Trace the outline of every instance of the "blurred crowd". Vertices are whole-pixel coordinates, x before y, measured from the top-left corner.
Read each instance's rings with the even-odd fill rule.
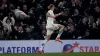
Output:
[[[55,14],[61,12],[65,12],[60,16],[56,17],[57,22],[55,22],[63,25],[65,26],[65,28],[63,34],[61,35],[61,39],[100,39],[100,0],[0,0],[0,40],[29,40],[33,39],[35,40],[44,39],[43,35],[44,37],[46,34],[46,16],[45,16],[47,11],[48,11],[47,7],[49,6],[47,5],[53,4],[57,7],[56,8],[54,11]],[[54,33],[52,35],[51,39],[55,39],[56,35],[57,37],[58,31],[54,31]]]

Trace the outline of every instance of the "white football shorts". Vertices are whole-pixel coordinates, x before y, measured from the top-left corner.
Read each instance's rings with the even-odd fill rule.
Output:
[[[58,30],[60,25],[61,24],[48,24],[47,26],[46,24],[47,35],[46,33],[47,36],[52,34],[54,30]]]

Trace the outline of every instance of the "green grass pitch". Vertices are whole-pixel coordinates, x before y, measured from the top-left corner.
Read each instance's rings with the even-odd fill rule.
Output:
[[[0,56],[100,56],[100,52],[96,53],[83,53],[79,52],[81,53],[50,53],[38,54],[39,53],[35,54],[0,54]]]

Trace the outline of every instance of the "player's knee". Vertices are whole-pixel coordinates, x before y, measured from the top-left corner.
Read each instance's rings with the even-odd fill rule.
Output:
[[[62,28],[64,29],[65,28],[62,24]]]
[[[59,27],[62,29],[64,29],[64,26],[62,25]]]
[[[45,39],[49,41],[51,39],[49,37]]]
[[[50,40],[50,36],[48,35],[46,38],[46,40],[50,41],[48,40]]]

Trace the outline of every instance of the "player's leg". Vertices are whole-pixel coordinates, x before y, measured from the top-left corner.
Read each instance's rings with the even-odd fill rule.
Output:
[[[42,43],[38,51],[39,51],[40,54],[43,54],[43,49],[45,45],[49,40],[51,36],[52,35],[47,35],[49,36],[46,36],[44,41]]]
[[[47,29],[47,36],[46,36],[44,41],[42,43],[39,49],[39,53],[42,54],[44,53],[42,51],[46,43],[50,40],[51,34],[52,34],[54,30],[50,29]]]
[[[59,24],[55,24],[55,26],[59,28],[59,30],[58,34],[56,38],[56,41],[58,41],[62,43],[62,39],[61,41],[60,37],[63,32],[64,28],[64,26]]]

